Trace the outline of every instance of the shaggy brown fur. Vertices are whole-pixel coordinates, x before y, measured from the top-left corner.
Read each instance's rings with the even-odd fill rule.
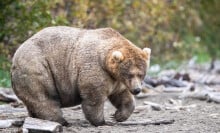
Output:
[[[15,53],[11,70],[12,85],[16,94],[24,103],[27,107],[30,116],[48,120],[56,121],[64,125],[68,123],[66,121],[62,116],[61,108],[82,104],[82,108],[86,118],[95,126],[103,125],[105,123],[103,111],[104,103],[108,97],[117,110],[114,117],[118,121],[124,121],[130,116],[134,109],[134,99],[132,93],[137,94],[138,92],[136,88],[140,86],[140,82],[143,78],[146,72],[146,67],[149,54],[138,48],[122,36],[117,32],[110,28],[106,28],[94,30],[85,30],[67,27],[59,26],[46,28],[39,32],[23,43]],[[115,60],[112,55],[113,51],[118,51],[123,58],[119,61]]]

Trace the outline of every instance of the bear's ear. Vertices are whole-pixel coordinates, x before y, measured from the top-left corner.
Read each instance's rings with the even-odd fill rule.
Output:
[[[147,70],[150,66],[150,61],[151,49],[149,48],[144,48],[143,50],[147,56],[147,62],[146,60],[147,64]]]
[[[123,54],[119,51],[116,51],[112,52],[112,59],[116,62],[121,62],[124,58]]]
[[[144,48],[143,50],[149,57],[151,53],[151,49],[149,48]]]

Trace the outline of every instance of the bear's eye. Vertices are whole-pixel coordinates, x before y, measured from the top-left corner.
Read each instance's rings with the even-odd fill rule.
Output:
[[[131,74],[129,74],[127,75],[129,79],[133,78],[133,75]]]
[[[137,75],[139,78],[143,78],[145,76],[143,74],[139,74]]]

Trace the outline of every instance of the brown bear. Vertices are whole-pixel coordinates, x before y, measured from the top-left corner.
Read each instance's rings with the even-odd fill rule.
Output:
[[[54,121],[58,122],[64,125],[68,124],[66,120],[63,118],[61,108],[81,104],[86,118],[91,124],[97,126],[105,124],[103,111],[104,103],[108,98],[117,109],[114,116],[117,121],[121,122],[126,120],[132,113],[135,107],[134,98],[132,94],[137,95],[141,90],[141,83],[146,73],[146,69],[149,64],[150,50],[149,48],[141,49],[132,44],[132,43],[117,32],[110,28],[105,28],[90,30],[80,29],[62,26],[58,26],[56,27],[49,27],[42,30],[34,35],[26,41],[19,47],[14,56],[11,71],[12,86],[14,91],[27,107],[30,116],[32,117]]]

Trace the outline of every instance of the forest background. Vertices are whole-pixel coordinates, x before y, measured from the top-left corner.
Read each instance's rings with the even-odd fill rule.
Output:
[[[164,68],[162,69],[174,68],[184,62],[193,58],[197,59],[197,63],[212,62],[220,57],[220,0],[2,0],[0,3],[0,86],[7,87],[11,87],[10,78],[10,68],[13,55],[16,50],[24,41],[43,28],[50,26],[63,25],[81,28],[86,28],[91,29],[105,27],[111,27],[115,29],[139,47],[150,47],[152,50],[151,64],[158,64]]]

